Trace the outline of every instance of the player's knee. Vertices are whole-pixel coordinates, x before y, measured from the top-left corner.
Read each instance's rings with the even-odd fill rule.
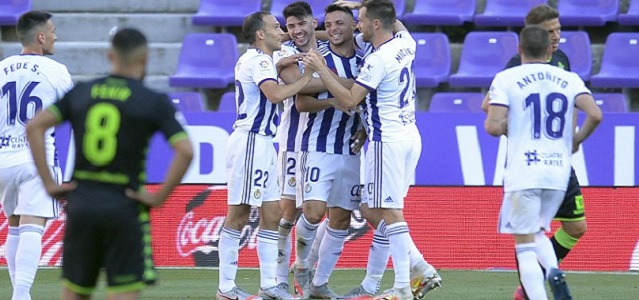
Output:
[[[310,223],[313,224],[317,224],[321,222],[323,218],[324,214],[317,211],[312,211],[306,212],[305,210],[304,215],[305,219]]]
[[[335,229],[341,230],[345,230],[349,228],[350,224],[350,218],[345,219],[335,218],[331,218],[329,221],[329,227]]]
[[[587,230],[587,225],[585,221],[580,221],[578,222],[567,222],[562,225],[564,231],[570,236],[577,239],[581,238],[586,232]]]

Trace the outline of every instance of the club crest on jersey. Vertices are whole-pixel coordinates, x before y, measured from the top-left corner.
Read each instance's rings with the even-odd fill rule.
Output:
[[[310,184],[308,182],[305,187],[305,192],[307,193],[311,192],[312,188]]]
[[[291,177],[288,182],[288,185],[291,187],[295,187],[296,185],[296,181],[295,177]]]
[[[256,189],[254,193],[254,197],[255,199],[259,199],[261,196],[261,191],[258,189]]]

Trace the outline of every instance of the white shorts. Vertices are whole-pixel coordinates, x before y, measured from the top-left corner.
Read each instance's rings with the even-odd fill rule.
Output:
[[[339,207],[350,211],[358,209],[361,201],[360,190],[360,157],[357,155],[349,155],[335,154],[320,152],[302,152],[301,157],[302,164],[303,192],[303,199],[325,201],[328,207]]]
[[[242,204],[254,206],[261,206],[261,202],[275,201],[279,200],[279,189],[277,183],[276,166],[277,154],[274,147],[272,137],[262,135],[241,130],[235,130],[230,136],[228,141],[226,162],[228,195],[227,205],[238,205]]]
[[[278,182],[280,189],[280,195],[282,199],[296,200],[297,207],[301,207],[301,196],[298,197],[300,191],[297,182],[301,182],[301,174],[299,170],[300,166],[298,156],[299,158],[299,152],[283,151],[278,152]]]
[[[403,209],[404,205],[404,199],[408,192],[421,152],[421,137],[417,134],[414,139],[410,141],[388,143],[373,141],[369,143],[366,154],[366,163],[365,168],[366,176],[362,201],[367,203],[370,208],[378,208]]]
[[[542,230],[548,231],[552,220],[556,214],[563,201],[566,191],[543,189],[530,189],[505,193],[500,211],[498,226],[499,233],[506,234],[535,234]]]
[[[1,169],[0,170],[0,203],[4,212],[5,216],[20,215],[33,216],[47,218],[57,218],[60,211],[60,205],[58,201],[47,194],[46,190],[34,164],[29,163]],[[62,175],[59,167],[51,167],[50,170],[54,179],[58,184],[62,184]]]

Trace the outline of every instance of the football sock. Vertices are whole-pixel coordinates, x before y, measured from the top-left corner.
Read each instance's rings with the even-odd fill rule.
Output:
[[[319,224],[312,224],[302,215],[299,219],[296,225],[296,263],[298,268],[308,268],[308,257],[316,234],[316,230]]]
[[[317,263],[318,263],[319,257],[320,248],[329,222],[329,218],[325,218],[319,225],[316,231],[316,235],[309,256],[308,260],[308,264],[310,268],[314,268]]]
[[[42,249],[42,237],[44,230],[43,226],[32,224],[19,225],[19,243],[16,251],[15,262],[15,281],[12,299],[30,299],[30,290],[34,280],[37,271]]]
[[[410,253],[410,268],[411,278],[423,275],[424,274],[428,277],[435,275],[436,269],[425,260],[422,254],[417,247],[411,236]]]
[[[410,285],[410,260],[409,256],[411,239],[409,233],[409,229],[406,222],[397,222],[386,226],[386,233],[390,244],[392,244],[391,251],[391,256],[393,261],[393,265],[395,273],[395,277],[394,288],[399,289]]]
[[[276,277],[277,263],[277,258],[278,232],[274,230],[259,229],[257,236],[257,250],[260,268],[260,288],[267,289],[277,285]]]
[[[15,286],[15,265],[16,253],[18,246],[20,238],[19,233],[19,227],[9,227],[5,245],[5,249],[6,255],[5,253],[9,273],[12,286]]]
[[[342,253],[345,240],[348,234],[348,230],[333,229],[327,226],[326,229],[326,233],[323,238],[319,252],[319,260],[313,281],[314,286],[320,286],[328,282],[328,280],[338,261]],[[319,239],[315,240],[319,242]]]
[[[536,249],[537,248],[535,243],[527,243],[523,244],[519,244],[515,245],[518,268],[521,283],[529,299],[547,299],[544,282],[544,276],[540,267],[537,256]]]
[[[554,252],[553,247],[551,243],[549,238],[542,232],[540,232],[535,235],[536,251],[538,260],[542,267],[544,272],[544,276],[547,277],[546,273],[552,269],[558,269],[558,262]]]
[[[563,228],[559,228],[555,233],[551,240],[555,253],[557,260],[560,262],[566,257],[571,250],[577,243],[579,239],[571,236],[566,233]]]
[[[365,290],[373,294],[378,292],[380,283],[387,266],[390,255],[390,251],[389,242],[384,233],[377,229],[374,231],[372,243],[369,249],[368,262],[367,264],[366,275],[361,284]],[[385,231],[385,225],[383,220],[378,227]]]
[[[239,247],[240,237],[240,231],[235,230],[223,227],[221,231],[218,245],[219,265],[219,282],[218,289],[223,292],[228,292],[236,286],[235,282],[238,266]]]
[[[290,259],[292,248],[292,242],[291,231],[294,224],[293,222],[281,219],[279,223],[278,232],[278,254],[277,277],[278,282],[288,282],[289,267]]]

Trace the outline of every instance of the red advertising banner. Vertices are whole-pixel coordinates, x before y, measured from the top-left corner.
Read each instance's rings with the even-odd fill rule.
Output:
[[[413,239],[428,261],[438,268],[453,269],[515,269],[512,237],[496,234],[497,218],[502,195],[501,187],[411,187],[407,200],[405,212]],[[151,221],[154,257],[157,266],[218,266],[217,244],[226,213],[226,188],[218,186],[182,185],[174,192],[164,206],[153,211]],[[588,271],[628,271],[633,260],[639,269],[639,213],[639,188],[604,188],[584,187],[583,191],[585,200],[588,231],[562,264],[562,269]],[[337,267],[344,268],[365,268],[372,230],[361,217],[359,213],[354,211],[347,243]],[[48,223],[43,242],[42,265],[60,265],[64,215],[58,220]],[[249,221],[241,234],[240,267],[257,267],[256,240],[258,220],[257,210],[253,210]],[[5,265],[4,248],[8,225],[3,214],[0,218],[0,265]],[[157,189],[157,185],[149,185],[149,190]]]

